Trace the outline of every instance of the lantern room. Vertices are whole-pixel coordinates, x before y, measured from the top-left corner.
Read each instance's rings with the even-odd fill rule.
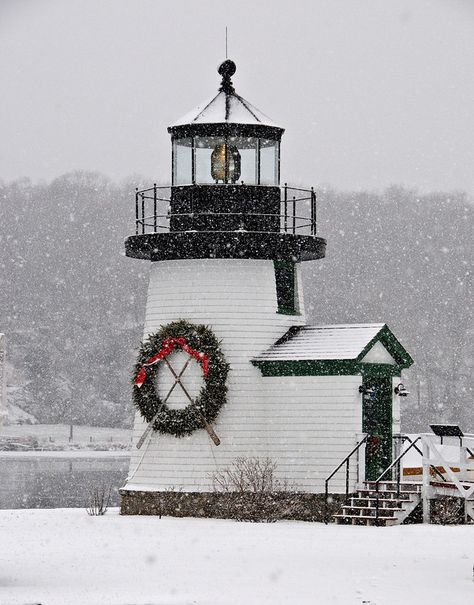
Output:
[[[173,138],[172,145],[173,161],[172,186],[188,185],[229,184],[254,185],[275,186],[279,185],[279,140],[249,136],[245,137],[241,136],[223,135],[219,136],[202,134],[193,136]],[[211,127],[205,130],[214,130]]]
[[[224,185],[249,185],[278,186],[280,181],[280,141],[284,130],[278,127],[266,116],[235,92],[231,79],[236,70],[235,62],[227,60],[218,68],[222,81],[217,95],[179,120],[168,129],[172,137],[172,186],[223,184]]]
[[[316,195],[314,190],[290,187],[285,183],[280,187],[280,154],[283,129],[236,92],[231,78],[237,72],[234,61],[226,60],[217,68],[221,79],[219,89],[213,96],[168,127],[172,148],[171,186],[156,186],[136,192],[136,234],[127,239],[127,255],[156,261],[183,258],[227,258],[268,259],[291,263],[324,257],[325,241],[316,236]]]

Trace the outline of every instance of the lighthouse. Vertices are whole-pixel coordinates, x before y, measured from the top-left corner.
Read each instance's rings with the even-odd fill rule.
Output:
[[[281,476],[304,494],[322,494],[326,478],[345,455],[364,440],[360,457],[351,459],[347,472],[351,485],[378,472],[392,460],[392,435],[399,430],[399,404],[394,391],[403,370],[413,362],[386,324],[307,325],[301,274],[302,263],[317,261],[325,256],[326,242],[317,232],[317,202],[314,188],[294,188],[280,182],[280,152],[284,130],[240,95],[234,87],[235,63],[228,59],[219,66],[220,85],[216,95],[167,128],[171,138],[171,187],[152,187],[135,193],[136,232],[125,241],[126,256],[151,263],[144,326],[144,337],[133,373],[133,398],[136,408],[129,475],[121,491],[123,514],[152,514],[162,510],[170,494],[179,492],[183,500],[201,502],[203,495],[213,493],[213,475],[240,458],[264,458],[274,461]],[[344,490],[343,476],[331,486],[335,494]],[[320,296],[324,296],[324,284],[317,285]]]

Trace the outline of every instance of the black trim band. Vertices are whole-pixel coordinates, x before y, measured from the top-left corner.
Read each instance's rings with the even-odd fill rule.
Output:
[[[168,127],[168,132],[175,138],[180,138],[198,136],[237,136],[266,138],[278,141],[281,141],[282,134],[284,133],[284,129],[277,127],[260,124],[215,123],[200,123],[198,124],[186,124]]]
[[[320,237],[267,232],[217,232],[202,231],[196,232],[155,233],[138,235],[128,237],[125,242],[125,252],[129,257],[154,261],[185,259],[203,259],[207,258],[236,259],[287,260],[295,262],[319,259],[325,257],[326,241]]]

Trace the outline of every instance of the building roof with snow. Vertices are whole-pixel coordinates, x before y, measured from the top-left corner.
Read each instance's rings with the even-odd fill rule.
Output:
[[[285,368],[292,368],[298,373],[307,373],[309,368],[318,369],[330,368],[334,370],[337,363],[340,370],[346,369],[358,374],[359,364],[377,364],[390,365],[399,370],[409,367],[414,361],[385,324],[349,324],[318,326],[299,326],[293,327],[271,347],[254,358],[252,362],[262,370],[274,369],[280,364],[286,364]],[[303,362],[316,362],[311,365]]]

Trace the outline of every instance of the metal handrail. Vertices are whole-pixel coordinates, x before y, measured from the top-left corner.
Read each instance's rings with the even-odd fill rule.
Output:
[[[378,524],[379,516],[379,505],[380,483],[387,473],[392,470],[395,465],[398,465],[397,482],[397,499],[400,495],[400,482],[401,484],[400,475],[400,462],[410,449],[414,448],[423,456],[422,452],[416,444],[422,437],[418,437],[413,441],[406,434],[403,439],[410,441],[409,447],[400,454],[382,473],[375,481],[376,506],[375,517],[376,524]],[[446,480],[444,477],[432,463],[430,466],[445,482]]]
[[[190,217],[194,218],[201,217],[241,217],[250,217],[259,218],[270,217],[284,219],[285,215],[272,213],[258,213],[254,212],[240,213],[196,212],[191,212],[187,213],[179,213],[151,214],[137,219],[135,223],[143,228],[148,227],[154,227],[154,229],[169,229],[168,225],[162,225],[156,224],[157,219],[164,219],[168,221],[173,218],[186,217]],[[307,221],[309,217],[292,214],[292,227],[280,228],[277,232],[295,232],[299,230],[312,227],[312,222],[306,222],[298,225],[295,221]],[[240,231],[238,229],[233,231]]]
[[[400,462],[402,458],[406,455],[411,448],[416,446],[417,441],[421,439],[418,437],[415,441],[411,441],[411,443],[408,448],[401,453],[383,472],[378,478],[375,482],[376,502],[375,521],[378,525],[379,515],[379,492],[380,482],[385,476],[394,466]],[[398,482],[397,487],[397,496],[401,495],[400,494],[400,482]]]
[[[367,434],[362,439],[341,462],[325,480],[325,511],[324,518],[326,525],[328,522],[328,511],[329,489],[329,482],[332,478],[341,468],[345,463],[346,465],[345,490],[346,499],[348,497],[349,491],[349,483],[350,461],[351,458],[360,448],[367,440]]]
[[[281,218],[283,215],[275,213],[240,212],[198,212],[194,211],[192,212],[180,213],[154,214],[148,216],[142,217],[139,221],[155,217],[159,218],[182,217],[186,216],[190,217],[207,216],[242,216],[265,217],[277,217]],[[306,220],[309,218],[306,216],[293,215],[296,219]],[[309,227],[310,223],[307,224]]]
[[[422,456],[423,456],[423,454],[422,450],[415,445],[417,440],[416,439],[414,443],[408,435],[406,435],[402,437],[404,438],[402,439],[407,440],[414,445],[414,447],[418,453]],[[430,467],[434,472],[436,474],[441,477],[441,479],[445,482],[447,481],[446,480],[443,474],[439,471],[435,465],[431,464]]]
[[[140,190],[137,187],[136,190],[139,193],[154,192],[156,188],[156,190],[171,189],[172,185],[156,185]],[[276,186],[283,190],[286,188],[287,190],[296,191],[307,193],[311,193],[313,191],[311,189],[307,189],[289,186],[286,182],[283,186]],[[210,186],[221,186],[219,187],[227,186],[238,187],[241,185],[239,183],[231,184],[215,183],[211,183]],[[186,185],[178,185],[175,187],[186,187],[193,186],[191,183]],[[267,188],[267,185],[251,185],[257,187],[263,187]],[[305,198],[297,198],[302,199],[310,200],[312,196]]]
[[[309,192],[311,190],[301,188],[293,187],[287,185],[285,182],[284,187],[287,187],[287,189],[295,191]],[[309,197],[308,199],[310,199]]]
[[[423,456],[422,450],[416,445],[416,442],[419,438],[414,441],[407,435],[401,435],[402,441],[409,441],[413,446],[416,451],[422,456]],[[436,466],[431,464],[430,466],[436,475],[437,474],[445,483],[446,481],[443,475],[436,467]],[[401,468],[400,462],[402,461],[400,457],[397,468],[397,481],[398,485],[400,484]]]
[[[135,189],[136,225],[136,234],[145,234],[151,228],[154,232],[169,228],[168,218],[182,216],[197,217],[205,215],[228,216],[275,217],[280,219],[280,225],[274,228],[275,233],[295,233],[304,229],[308,229],[310,235],[316,236],[316,193],[313,188],[309,189],[290,187],[286,183],[279,188],[281,192],[280,201],[280,213],[264,213],[252,212],[230,213],[195,213],[197,212],[167,214],[159,213],[158,203],[161,211],[163,203],[169,205],[171,201],[171,187],[167,185],[159,186],[155,184],[151,187],[141,190]],[[303,203],[305,215],[296,212],[298,203],[300,208]],[[159,224],[160,219],[166,219],[167,225]],[[163,193],[163,190],[168,190],[169,194]],[[302,198],[301,193],[307,194]]]

